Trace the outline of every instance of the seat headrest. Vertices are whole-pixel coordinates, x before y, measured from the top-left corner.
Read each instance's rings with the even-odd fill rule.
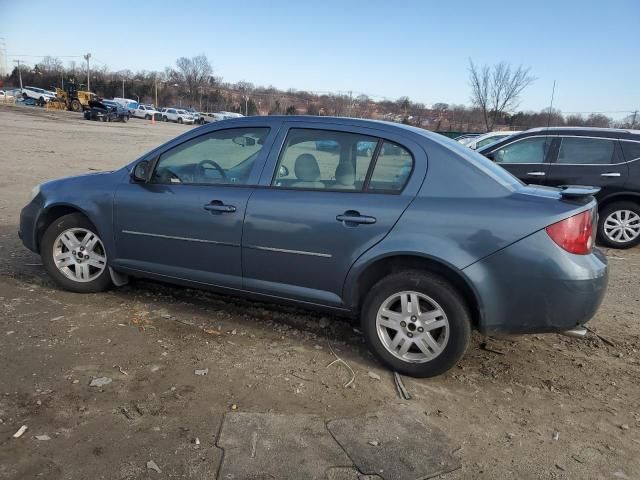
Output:
[[[354,166],[347,162],[342,162],[338,164],[335,173],[335,178],[337,183],[344,186],[353,186],[355,183],[355,172],[353,167]]]
[[[316,158],[310,154],[301,154],[296,159],[294,167],[294,173],[299,180],[307,182],[314,182],[319,180],[320,176],[320,170]]]

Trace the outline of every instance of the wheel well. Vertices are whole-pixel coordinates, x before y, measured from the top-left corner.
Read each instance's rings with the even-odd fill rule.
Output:
[[[598,206],[598,210],[600,211],[607,206],[613,203],[621,202],[626,201],[632,202],[640,205],[640,195],[624,194],[616,195],[608,197],[599,202]]]
[[[50,225],[59,218],[68,214],[76,213],[80,213],[84,215],[81,211],[73,207],[61,205],[53,207],[46,211],[38,220],[36,231],[36,248],[39,252],[42,237],[49,226]]]
[[[368,266],[358,279],[356,294],[353,304],[359,309],[368,291],[381,279],[390,274],[405,270],[420,270],[439,275],[451,283],[464,298],[471,314],[473,328],[479,328],[481,319],[479,302],[475,294],[465,279],[452,268],[432,259],[410,255],[400,255],[381,259]]]

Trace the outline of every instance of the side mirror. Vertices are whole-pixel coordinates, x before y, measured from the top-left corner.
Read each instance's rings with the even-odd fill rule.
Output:
[[[279,168],[278,175],[279,178],[286,177],[289,175],[289,171],[287,167],[283,165],[282,164]]]
[[[493,152],[485,154],[486,158],[488,158],[490,160],[495,162],[495,152]]]
[[[149,161],[143,160],[136,164],[132,173],[132,177],[134,181],[139,182],[147,182],[150,173],[150,169],[151,165]]]

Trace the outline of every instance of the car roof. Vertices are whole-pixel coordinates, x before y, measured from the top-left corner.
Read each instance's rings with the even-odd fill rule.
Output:
[[[585,135],[620,138],[625,138],[630,135],[633,136],[640,136],[640,130],[615,128],[587,127],[539,127],[537,128],[530,129],[522,133],[532,133],[547,132],[553,135]],[[635,139],[640,140],[640,138],[636,138]]]
[[[476,151],[483,153],[503,146],[516,140],[533,136],[547,135],[552,136],[576,136],[610,138],[621,140],[627,140],[640,141],[640,130],[612,128],[584,127],[540,127],[530,129],[504,139],[481,148]]]

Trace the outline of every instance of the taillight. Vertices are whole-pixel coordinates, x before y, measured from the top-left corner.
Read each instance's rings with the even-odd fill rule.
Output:
[[[591,252],[594,244],[594,226],[593,228],[594,213],[592,210],[588,210],[568,218],[546,227],[546,231],[553,241],[562,248],[570,253],[583,255]]]

